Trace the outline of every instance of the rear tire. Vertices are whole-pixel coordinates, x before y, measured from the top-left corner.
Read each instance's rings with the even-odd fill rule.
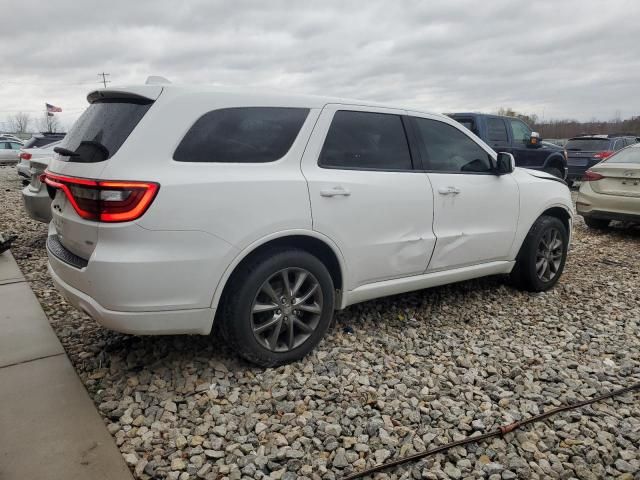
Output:
[[[563,179],[563,175],[561,170],[559,168],[553,167],[549,167],[551,168],[545,168],[544,171],[558,178]]]
[[[516,286],[524,290],[536,292],[549,290],[556,284],[561,275],[565,265],[568,247],[568,232],[562,221],[555,217],[542,215],[535,222],[528,233],[520,249],[511,277]]]
[[[334,308],[334,287],[330,273],[319,259],[305,251],[296,249],[274,249],[263,252],[239,267],[229,281],[222,303],[220,323],[222,335],[234,350],[246,360],[263,367],[271,367],[296,361],[307,355],[322,339],[331,322]]]
[[[610,223],[610,220],[587,217],[584,217],[584,220],[587,226],[591,228],[596,229],[603,230],[609,227]]]

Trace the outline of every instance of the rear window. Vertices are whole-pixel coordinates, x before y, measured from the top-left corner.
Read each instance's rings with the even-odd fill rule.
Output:
[[[301,108],[269,107],[241,107],[213,110],[199,118],[186,134],[174,153],[174,160],[182,162],[250,163],[263,163],[275,161],[283,157],[288,152],[297,136],[310,110]]]
[[[142,100],[136,103],[117,99],[105,99],[105,100],[92,103],[77,120],[59,147],[70,150],[78,154],[78,156],[60,157],[72,162],[89,163],[104,161],[112,157],[119,149],[151,106],[152,102]]]
[[[487,118],[488,138],[490,142],[499,142],[508,143],[508,136],[505,123],[503,119],[497,118]]]
[[[566,150],[571,151],[591,151],[596,152],[601,151],[605,151],[609,150],[610,142],[608,139],[602,139],[582,138],[580,139],[570,139],[565,146]]]
[[[636,147],[630,147],[632,148],[627,148],[620,151],[605,160],[605,162],[610,163],[624,163],[635,164],[640,165],[640,148]]]

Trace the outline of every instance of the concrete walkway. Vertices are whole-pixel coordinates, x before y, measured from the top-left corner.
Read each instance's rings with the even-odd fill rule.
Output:
[[[10,253],[0,254],[0,480],[29,479],[79,479],[132,480],[131,475],[87,392],[74,370],[38,302]]]

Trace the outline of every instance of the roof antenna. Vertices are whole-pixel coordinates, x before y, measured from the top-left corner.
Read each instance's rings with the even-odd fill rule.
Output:
[[[169,80],[164,77],[160,76],[156,76],[152,75],[153,76],[148,76],[148,77],[145,82],[146,85],[155,85],[172,84]]]

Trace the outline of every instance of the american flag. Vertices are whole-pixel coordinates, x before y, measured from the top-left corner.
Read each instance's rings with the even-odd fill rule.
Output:
[[[62,109],[59,107],[46,103],[46,109],[48,113],[55,113],[62,112]]]

